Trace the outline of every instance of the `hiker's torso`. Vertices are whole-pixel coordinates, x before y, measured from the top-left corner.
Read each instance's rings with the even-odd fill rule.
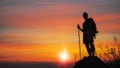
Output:
[[[94,34],[96,29],[93,27],[95,27],[94,22],[90,22],[88,18],[83,24],[83,34],[85,35],[89,35],[93,36],[93,34]]]

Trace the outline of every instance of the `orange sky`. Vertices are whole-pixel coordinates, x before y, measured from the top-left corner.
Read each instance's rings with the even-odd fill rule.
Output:
[[[69,61],[74,61],[74,55],[76,54],[78,59],[79,58],[78,53],[78,38],[76,25],[80,23],[80,27],[84,21],[82,17],[82,12],[87,11],[89,15],[89,17],[91,17],[95,20],[99,33],[95,42],[97,53],[97,55],[101,58],[105,58],[107,59],[105,55],[106,51],[105,47],[115,47],[117,51],[116,46],[113,46],[114,42],[114,37],[118,38],[117,39],[118,44],[119,43],[120,35],[120,26],[119,28],[120,22],[120,14],[119,12],[120,10],[118,6],[119,5],[118,1],[111,1],[107,2],[103,0],[99,1],[96,1],[92,0],[91,2],[85,1],[72,0],[68,1],[52,0],[43,1],[33,0],[35,1],[29,0],[31,1],[25,0],[15,0],[7,1],[9,0],[5,0],[0,2],[0,53],[0,61],[11,61],[22,62],[26,61],[33,62],[59,62],[60,60],[58,55],[64,50],[66,50],[69,55],[70,56]],[[82,32],[81,34],[82,55],[83,56],[87,56],[87,53],[84,46],[82,42]],[[103,49],[103,51],[100,50]]]

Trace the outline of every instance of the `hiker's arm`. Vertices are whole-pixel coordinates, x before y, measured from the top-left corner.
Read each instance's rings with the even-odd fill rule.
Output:
[[[83,29],[81,29],[79,25],[78,23],[77,28],[80,29],[83,33]]]

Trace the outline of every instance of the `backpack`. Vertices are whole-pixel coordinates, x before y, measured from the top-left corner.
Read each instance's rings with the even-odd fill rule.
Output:
[[[95,22],[93,22],[95,21],[91,18],[88,19],[89,25],[91,28],[90,27],[92,35],[96,38],[96,33],[98,33]]]

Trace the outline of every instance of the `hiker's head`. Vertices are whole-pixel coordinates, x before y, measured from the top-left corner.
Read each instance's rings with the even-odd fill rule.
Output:
[[[86,19],[88,19],[88,15],[87,12],[84,12],[83,14],[83,18]]]

